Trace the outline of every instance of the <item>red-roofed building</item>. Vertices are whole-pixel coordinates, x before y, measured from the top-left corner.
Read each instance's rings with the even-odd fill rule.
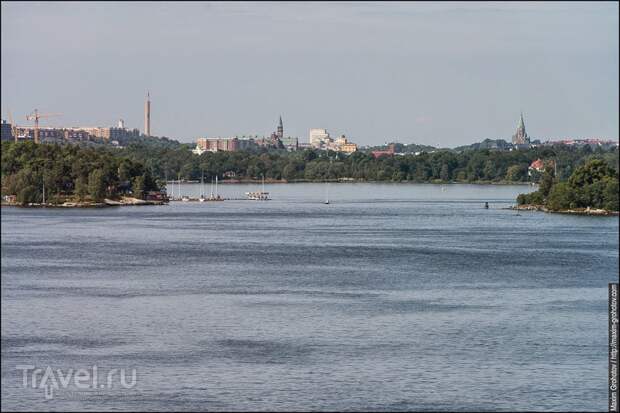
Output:
[[[536,159],[538,160],[533,161],[529,167],[528,169],[533,170],[535,170],[539,172],[543,172],[544,170],[544,164],[542,160],[540,159]]]
[[[379,151],[372,151],[372,155],[374,158],[378,158],[385,155],[388,156],[393,156],[395,152],[394,147],[395,147],[394,144],[390,144],[387,150]]]

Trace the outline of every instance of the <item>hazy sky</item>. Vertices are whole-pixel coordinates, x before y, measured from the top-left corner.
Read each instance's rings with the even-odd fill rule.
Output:
[[[86,126],[112,126],[122,117],[128,127],[142,129],[145,91],[150,90],[152,103],[152,133],[188,141],[201,137],[272,133],[280,114],[283,118],[286,135],[298,136],[307,141],[309,127],[324,127],[333,135],[345,134],[359,144],[378,144],[394,140],[446,146],[454,146],[489,138],[511,139],[522,109],[528,133],[535,138],[586,137],[619,137],[619,84],[618,3],[178,3],[1,3],[1,80],[2,118],[9,108],[18,124],[26,124],[24,117],[36,107],[43,112],[62,112],[63,116],[47,120],[41,125]]]

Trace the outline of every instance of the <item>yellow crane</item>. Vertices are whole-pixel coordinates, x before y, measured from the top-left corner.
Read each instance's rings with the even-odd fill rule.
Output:
[[[40,114],[37,109],[34,109],[34,112],[31,114],[26,116],[26,120],[34,120],[34,128],[35,126],[34,135],[34,142],[38,144],[39,142],[39,119],[44,118],[55,116],[59,116],[63,114],[59,113]]]

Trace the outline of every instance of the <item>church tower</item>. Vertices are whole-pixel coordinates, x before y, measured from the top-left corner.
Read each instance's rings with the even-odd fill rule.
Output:
[[[279,122],[277,129],[277,133],[276,133],[278,138],[282,139],[284,137],[283,130],[283,124],[281,116],[280,115]]]
[[[512,139],[512,143],[515,145],[523,145],[530,144],[530,139],[527,134],[525,129],[523,117],[523,116],[522,112],[521,114],[518,126],[515,135],[513,135]]]

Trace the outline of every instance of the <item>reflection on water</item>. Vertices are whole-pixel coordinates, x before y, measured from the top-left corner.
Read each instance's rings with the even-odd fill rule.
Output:
[[[443,192],[441,186],[404,184],[331,184],[329,205],[323,205],[324,184],[265,185],[274,200],[266,202],[174,203],[169,206],[60,210],[2,208],[2,408],[59,410],[104,409],[255,410],[259,409],[368,410],[602,410],[606,408],[607,328],[606,307],[607,287],[618,267],[618,218],[569,216],[522,212],[520,216],[506,209],[526,186],[449,185]],[[80,399],[61,392],[47,402],[41,389],[23,388],[19,365],[60,368],[90,368],[96,364],[99,369],[137,368],[138,385],[122,394],[115,390],[82,394]],[[219,185],[221,195],[237,199],[256,185]],[[183,185],[183,194],[200,195],[200,185]]]

